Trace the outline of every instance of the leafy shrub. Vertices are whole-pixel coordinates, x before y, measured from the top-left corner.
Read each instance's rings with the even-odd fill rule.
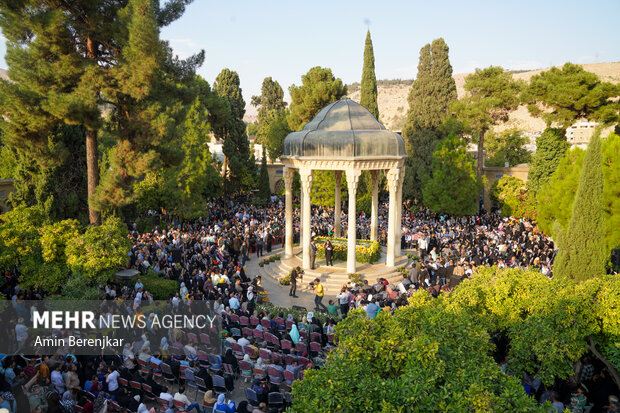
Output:
[[[147,275],[141,278],[145,290],[150,292],[155,300],[167,300],[170,296],[175,294],[179,290],[179,286],[177,280],[171,280],[160,277],[158,277],[152,270],[147,273]]]
[[[333,248],[332,254],[334,260],[347,261],[347,250],[348,242],[346,238],[316,237],[317,255],[318,258],[324,258],[325,256],[324,244],[327,240],[331,241]],[[381,256],[381,251],[379,243],[376,241],[362,240],[356,240],[356,258],[357,262],[368,263],[373,263],[379,260]]]

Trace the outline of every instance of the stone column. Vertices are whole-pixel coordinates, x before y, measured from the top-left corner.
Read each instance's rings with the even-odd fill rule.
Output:
[[[349,205],[348,210],[348,224],[347,247],[348,252],[347,257],[347,274],[355,273],[356,269],[356,192],[361,172],[360,170],[355,170],[351,169],[346,171],[346,175],[348,188]]]
[[[342,171],[334,170],[335,186],[335,194],[334,217],[334,237],[341,238],[341,185]]]
[[[299,245],[303,247],[303,201],[304,197],[303,196],[303,187],[301,184],[300,187],[299,208],[299,212],[300,228],[299,226],[300,232],[299,241]]]
[[[395,264],[395,244],[397,201],[396,193],[398,189],[400,168],[393,168],[388,171],[387,180],[389,191],[389,202],[388,225],[387,250],[386,265],[393,268]]]
[[[405,168],[401,166],[399,176],[399,181],[396,196],[397,196],[396,221],[396,228],[395,253],[395,257],[401,257],[401,249],[402,227],[402,192],[404,180]]]
[[[378,223],[378,186],[379,170],[371,170],[372,184],[372,195],[371,216],[370,241],[377,241]]]
[[[284,167],[283,176],[285,184],[285,257],[290,259],[293,255],[293,232],[294,224],[293,203],[292,184],[293,186],[294,169],[288,167]]]
[[[311,269],[310,247],[311,237],[311,193],[313,176],[312,174],[312,170],[308,168],[304,168],[299,170],[301,180],[302,196],[302,223],[303,233],[302,246],[303,268],[306,269]]]

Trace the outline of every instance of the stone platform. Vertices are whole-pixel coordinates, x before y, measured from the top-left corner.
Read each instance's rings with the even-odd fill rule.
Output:
[[[315,278],[319,278],[325,289],[326,296],[334,296],[339,293],[343,285],[349,283],[349,278],[347,273],[345,261],[334,262],[334,266],[326,266],[324,258],[320,259],[316,258],[314,270],[305,270],[303,278],[298,280],[297,292],[313,293],[309,285]],[[402,273],[396,270],[400,267],[410,267],[410,260],[404,255],[395,259],[395,267],[386,267],[385,263],[386,255],[383,250],[381,259],[373,264],[359,264],[356,272],[362,280],[368,280],[369,284],[374,284],[378,278],[385,278],[391,283],[397,284],[402,278]],[[296,247],[292,258],[282,259],[260,267],[256,264],[257,275],[261,275],[263,281],[276,286],[288,292],[289,287],[280,285],[279,280],[289,274],[292,269],[298,266],[302,268],[301,248]],[[279,249],[278,253],[282,256],[284,252]],[[327,304],[326,298],[323,303]]]

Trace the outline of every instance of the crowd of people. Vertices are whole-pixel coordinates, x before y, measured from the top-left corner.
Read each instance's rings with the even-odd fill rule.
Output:
[[[307,369],[320,368],[334,343],[334,325],[354,308],[362,308],[370,319],[407,303],[407,297],[418,288],[424,288],[435,294],[454,287],[481,265],[536,268],[551,277],[555,251],[553,242],[528,221],[503,218],[494,213],[458,218],[403,207],[402,247],[420,258],[396,286],[381,278],[372,284],[367,281],[345,285],[326,307],[320,303],[325,291],[315,279],[316,304],[328,314],[322,324],[312,311],[297,319],[290,314],[259,313],[257,304],[263,288],[260,278],[246,272],[246,262],[268,252],[283,241],[284,211],[282,200],[266,206],[255,206],[243,201],[225,199],[208,204],[208,216],[190,221],[183,221],[168,217],[162,228],[140,233],[136,224],[129,223],[131,246],[129,265],[144,275],[150,272],[178,282],[178,291],[168,297],[164,306],[149,311],[176,312],[194,302],[210,301],[209,311],[222,322],[218,338],[201,340],[184,331],[159,331],[148,328],[118,354],[99,356],[76,356],[61,352],[51,357],[40,355],[3,357],[0,379],[0,408],[8,406],[10,412],[27,411],[69,412],[80,408],[85,412],[128,411],[142,413],[152,408],[172,411],[176,402],[189,411],[261,412],[286,406],[290,401],[288,391],[293,380],[300,378]],[[152,305],[154,298],[138,277],[133,285],[111,282],[104,286],[106,301],[114,303],[117,311],[135,314]],[[16,321],[29,315],[18,305],[23,300],[44,298],[42,291],[24,291],[16,284],[17,272],[13,269],[5,275],[4,293],[13,298]],[[333,235],[333,211],[320,207],[312,210],[312,235]],[[241,380],[248,380],[245,399],[232,402],[226,398]],[[369,238],[370,217],[361,212],[357,220],[359,238]],[[387,205],[381,203],[379,211],[379,241],[385,240]],[[203,397],[190,400],[188,388],[202,390]],[[297,218],[294,223],[294,236],[299,240],[299,222]],[[343,210],[341,221],[346,234],[347,218]],[[7,332],[18,343],[16,332]]]

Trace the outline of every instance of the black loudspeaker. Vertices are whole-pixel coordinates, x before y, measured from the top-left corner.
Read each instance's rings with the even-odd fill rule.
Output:
[[[173,262],[178,263],[180,263],[182,259],[182,254],[180,249],[176,248],[171,250],[171,254],[172,256]]]
[[[613,265],[620,266],[620,249],[613,249],[611,252],[611,261]]]

